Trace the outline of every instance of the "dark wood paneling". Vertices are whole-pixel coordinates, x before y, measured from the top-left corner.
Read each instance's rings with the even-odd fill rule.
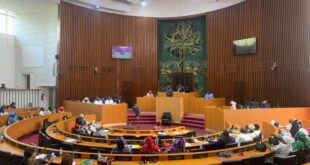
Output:
[[[281,106],[310,106],[310,87],[309,83],[310,79],[309,70],[310,44],[310,0],[248,0],[240,4],[207,14],[207,53],[208,59],[207,63],[208,71],[208,86],[209,90],[215,93],[217,97],[226,97],[228,102],[232,99],[241,100],[240,93],[236,93],[234,89],[234,83],[239,82],[244,82],[244,98],[255,98],[259,100],[266,99],[270,100],[273,105],[279,104]],[[238,39],[247,38],[249,37],[257,37],[257,52],[255,55],[243,56],[235,56],[232,47],[232,41]],[[272,71],[270,68],[273,62],[277,62],[278,66],[277,71]]]
[[[63,75],[59,77],[57,88],[57,95],[59,100],[81,96],[88,96],[93,97],[98,95],[102,96],[112,96],[115,94],[123,95],[126,102],[134,102],[136,96],[142,96],[150,89],[157,91],[157,20],[153,18],[134,17],[111,14],[96,11],[61,2],[60,7],[61,38],[60,41],[60,71]],[[114,45],[132,46],[134,50],[133,60],[124,60],[112,59],[111,50]],[[122,88],[127,88],[130,83],[130,91]],[[95,67],[98,67],[98,73],[95,73]]]
[[[206,14],[207,22],[207,78],[209,91],[214,92],[217,97],[226,97],[229,103],[231,99],[240,100],[250,98],[255,98],[259,100],[268,99],[273,105],[288,106],[310,106],[310,77],[309,73],[310,69],[310,0],[246,0],[245,2],[226,8]],[[157,90],[157,20],[153,18],[134,17],[98,12],[68,4],[62,2],[60,6],[61,33],[60,48],[60,68],[63,75],[59,79],[57,87],[58,99],[80,96],[112,95],[125,93],[127,101],[134,101],[135,97],[143,95],[148,89]],[[232,40],[257,36],[257,54],[248,56],[235,56],[233,52]],[[111,58],[111,49],[112,45],[128,45],[134,47],[134,60],[116,60]],[[276,72],[270,69],[273,62],[277,62],[278,66]],[[242,88],[233,90],[235,83],[243,83]],[[95,66],[99,68],[99,74],[94,73]],[[131,90],[125,89],[128,85],[132,86]]]

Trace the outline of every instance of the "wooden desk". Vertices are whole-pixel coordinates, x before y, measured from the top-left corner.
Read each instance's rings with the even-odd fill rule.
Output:
[[[303,127],[306,128],[310,128],[310,120],[303,120]]]
[[[199,97],[191,97],[190,100],[189,112],[191,113],[204,114],[205,114],[206,109],[203,107],[207,106],[211,106],[220,107],[226,104],[226,100],[225,98],[221,98],[207,99]]]
[[[310,119],[310,107],[305,107],[297,108],[299,107],[292,108],[275,108],[253,109],[241,109],[233,110],[229,109],[211,108],[206,108],[205,119],[205,127],[213,130],[220,131],[224,129],[225,121],[229,121],[230,122],[238,125],[243,126],[250,123],[256,123],[262,125],[263,121],[271,123],[271,120],[275,120],[281,123],[288,123],[289,118],[295,118],[301,120],[305,120]]]
[[[183,98],[179,97],[156,97],[156,120],[162,121],[161,120],[162,114],[165,112],[170,112],[172,117],[172,122],[176,123],[180,123],[183,117],[184,110],[183,101],[184,101]]]
[[[138,107],[140,108],[141,112],[155,112],[156,110],[156,98],[154,97],[137,97],[137,101],[136,102]]]
[[[17,109],[10,109],[5,111],[9,113],[12,112],[16,112],[16,115],[20,117],[26,118],[30,116],[38,115],[40,110],[39,109],[31,108],[33,109],[25,108],[21,108]],[[0,126],[6,125],[7,121],[9,115],[1,115],[0,118]]]
[[[87,114],[95,114],[97,118],[97,120],[101,120],[103,124],[121,123],[126,124],[127,124],[127,118],[128,108],[127,104],[108,104],[100,105],[90,104],[78,102],[63,100],[65,110],[72,113],[73,116],[77,116],[82,113]]]
[[[184,92],[174,92],[173,95],[173,97],[179,97],[183,98],[183,109],[184,113],[191,113],[190,110],[190,98],[199,96],[198,92],[182,93]],[[166,97],[166,96],[165,92],[157,92],[157,96],[160,97]]]

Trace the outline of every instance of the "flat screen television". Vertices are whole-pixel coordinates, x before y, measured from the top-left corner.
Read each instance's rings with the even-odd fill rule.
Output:
[[[133,49],[132,47],[124,46],[112,46],[112,58],[121,59],[132,59],[133,55]]]
[[[233,41],[234,50],[236,55],[240,55],[255,54],[256,52],[256,38],[254,37],[252,38],[242,39]]]

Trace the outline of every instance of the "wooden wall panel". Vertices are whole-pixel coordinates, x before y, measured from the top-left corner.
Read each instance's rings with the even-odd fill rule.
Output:
[[[142,96],[150,89],[157,92],[157,20],[153,18],[134,17],[111,14],[96,11],[61,2],[60,7],[60,22],[61,26],[60,53],[60,73],[62,73],[58,80],[57,91],[58,100],[69,98],[89,96],[91,97],[98,96],[113,96],[114,94],[123,95],[125,102],[134,102],[136,96]],[[132,46],[134,50],[133,60],[124,60],[112,59],[111,50],[113,46]],[[96,66],[98,69],[98,73],[94,72]]]
[[[307,0],[301,0],[297,1],[291,0],[248,0],[240,4],[206,14],[207,20],[207,71],[208,89],[215,93],[216,97],[226,97],[228,102],[233,99],[240,101],[244,99],[256,98],[258,100],[269,99],[272,105],[287,106],[310,106],[310,87],[309,83],[310,79],[309,70],[310,44],[310,2]],[[257,37],[257,54],[246,56],[235,56],[233,51],[232,42],[234,40],[251,37]],[[277,71],[272,71],[270,68],[273,62],[277,62],[278,66]]]
[[[266,99],[270,100],[272,105],[287,106],[310,106],[310,73],[310,0],[247,0],[239,4],[206,14],[207,26],[207,74],[208,90],[214,92],[216,97],[225,97],[227,102],[233,99],[239,101],[246,99],[253,98],[260,100]],[[59,100],[70,97],[123,94],[127,102],[134,102],[136,96],[143,96],[148,89],[157,90],[157,18],[149,18],[125,16],[101,12],[72,5],[62,2],[60,6],[61,37],[60,42],[60,69],[63,74],[58,80],[57,91]],[[232,41],[249,37],[257,37],[257,53],[249,56],[234,56]],[[116,60],[111,58],[111,49],[112,45],[128,45],[134,47],[134,60]],[[276,72],[270,69],[273,62],[277,62],[278,66]],[[94,67],[99,67],[99,74],[94,73]]]

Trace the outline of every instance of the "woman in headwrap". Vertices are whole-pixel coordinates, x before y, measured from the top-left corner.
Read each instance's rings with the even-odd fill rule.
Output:
[[[155,144],[153,138],[149,136],[149,138],[148,136],[145,140],[145,144],[144,144],[141,149],[141,153],[156,153],[160,152],[160,148],[156,145]]]
[[[297,132],[296,136],[294,137],[296,137],[296,141],[292,144],[293,150],[303,150],[310,147],[310,141],[303,132]]]
[[[170,153],[181,152],[185,152],[185,146],[186,142],[184,138],[182,137],[181,137],[175,141],[172,145],[173,146],[170,146],[166,152]]]
[[[7,124],[8,125],[12,124],[18,121],[18,117],[16,116],[16,112],[10,112],[9,115],[8,119]]]
[[[116,147],[112,149],[111,153],[118,154],[130,154],[132,153],[131,149],[126,146],[125,147],[126,142],[124,138],[122,137],[118,137],[116,140],[117,145]]]

